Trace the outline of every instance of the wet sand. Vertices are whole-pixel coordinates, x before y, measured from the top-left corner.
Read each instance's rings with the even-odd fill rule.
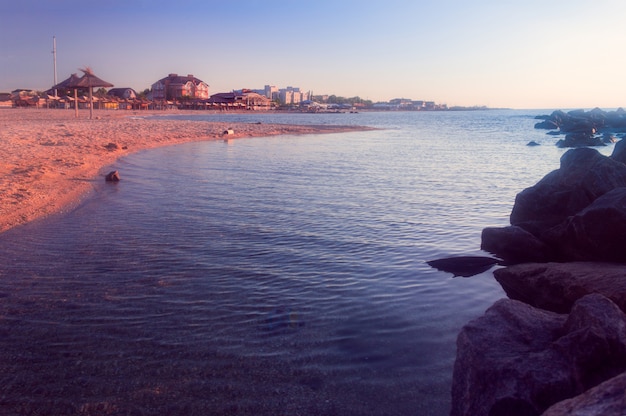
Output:
[[[327,126],[209,122],[145,118],[150,115],[162,115],[185,114],[178,111],[158,112],[94,111],[94,119],[90,120],[88,110],[81,110],[77,119],[74,110],[30,109],[0,109],[0,233],[19,225],[59,212],[80,200],[107,173],[106,168],[122,156],[145,149],[194,141],[230,139],[288,134],[310,134],[342,132],[368,129],[364,127],[344,126]],[[224,135],[225,130],[232,130],[232,134]]]

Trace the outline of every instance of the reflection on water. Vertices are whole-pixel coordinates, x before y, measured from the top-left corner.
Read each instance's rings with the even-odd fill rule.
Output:
[[[489,272],[465,280],[431,269],[424,261],[459,254],[478,254],[482,227],[505,224],[515,193],[556,167],[560,151],[552,147],[525,148],[533,118],[495,112],[447,114],[365,114],[358,121],[387,130],[315,136],[261,138],[191,144],[159,149],[130,156],[115,165],[123,177],[119,184],[103,184],[94,195],[72,213],[10,231],[0,236],[0,256],[5,260],[0,269],[0,407],[18,414],[170,414],[343,414],[366,415],[447,414],[456,335],[461,326],[503,295]]]

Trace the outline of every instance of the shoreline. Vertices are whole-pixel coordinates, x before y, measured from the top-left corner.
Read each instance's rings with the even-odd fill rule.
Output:
[[[185,115],[198,113],[186,111],[118,111],[98,110],[94,112],[95,119],[90,120],[88,110],[80,110],[77,119],[73,110],[0,108],[0,233],[24,224],[58,213],[74,205],[103,179],[104,171],[121,157],[144,150],[189,142],[287,135],[322,134],[374,130],[363,126],[262,124],[158,119],[145,119],[155,115]],[[234,134],[223,135],[230,128]]]

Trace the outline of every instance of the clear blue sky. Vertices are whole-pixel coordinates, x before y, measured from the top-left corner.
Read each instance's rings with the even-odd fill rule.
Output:
[[[265,84],[300,87],[318,94],[333,94],[382,101],[400,97],[435,101],[452,105],[481,105],[517,108],[612,108],[626,105],[626,84],[623,80],[626,67],[626,1],[620,0],[492,0],[402,0],[99,0],[0,0],[0,92],[19,88],[46,89],[53,85],[52,36],[57,38],[57,72],[59,82],[86,65],[92,67],[96,75],[120,87],[131,87],[140,91],[170,73],[192,74],[210,84],[210,94],[244,88],[262,88]]]

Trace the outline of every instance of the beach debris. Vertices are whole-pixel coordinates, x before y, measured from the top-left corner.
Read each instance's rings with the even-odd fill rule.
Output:
[[[234,134],[234,130],[231,128],[228,129],[223,132],[223,135],[232,135]]]
[[[118,171],[116,170],[108,173],[105,177],[105,181],[108,182],[116,182],[120,181],[120,176]]]

